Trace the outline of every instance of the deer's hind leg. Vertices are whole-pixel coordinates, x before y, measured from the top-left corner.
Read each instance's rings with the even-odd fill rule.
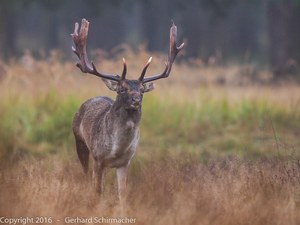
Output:
[[[76,148],[78,156],[79,159],[83,168],[85,174],[89,173],[88,172],[89,166],[89,150],[85,143],[82,141],[76,138]]]

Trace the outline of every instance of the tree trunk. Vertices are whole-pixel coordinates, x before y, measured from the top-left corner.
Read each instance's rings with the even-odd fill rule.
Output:
[[[299,61],[299,41],[300,33],[298,21],[294,19],[300,16],[296,14],[299,12],[299,5],[293,0],[269,0],[267,6],[268,27],[269,49],[269,56],[271,69],[273,72],[275,80],[285,78],[287,74],[295,73],[297,69]]]
[[[59,36],[58,38],[59,32],[59,25],[57,17],[58,17],[56,11],[47,11],[47,17],[46,22],[47,26],[46,33],[47,33],[46,38],[46,43],[47,49],[51,49],[50,50],[59,48],[58,47],[59,41]]]
[[[1,37],[0,35],[1,45],[1,54],[6,58],[15,54],[16,54],[16,16],[14,12],[14,7],[8,2],[1,4],[0,11],[0,29]]]

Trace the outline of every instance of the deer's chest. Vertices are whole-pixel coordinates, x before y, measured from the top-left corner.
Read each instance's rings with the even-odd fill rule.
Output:
[[[111,154],[114,155],[119,155],[126,154],[126,152],[130,152],[133,151],[137,148],[139,137],[139,132],[138,128],[134,128],[134,126],[130,124],[129,124],[124,128],[126,129],[122,128],[116,129],[112,135],[111,144],[112,142],[111,150]],[[131,122],[126,122],[129,123]]]
[[[131,159],[134,155],[136,151],[139,139],[139,129],[129,122],[127,122],[124,127],[118,127],[110,134],[108,139],[110,140],[102,140],[107,143],[105,151],[102,153],[104,153],[101,157],[104,161],[107,166],[112,167],[118,167],[127,164]]]

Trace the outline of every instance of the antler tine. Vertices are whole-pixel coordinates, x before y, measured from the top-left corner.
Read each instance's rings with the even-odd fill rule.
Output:
[[[142,71],[142,72],[139,79],[141,81],[143,81],[144,77],[148,67],[149,67],[150,64],[152,60],[152,57],[150,57]]]
[[[102,78],[117,81],[121,80],[120,79],[119,75],[106,74],[98,71],[93,63],[94,62],[89,62],[86,50],[86,44],[88,33],[89,26],[89,22],[85,19],[82,19],[80,30],[79,29],[79,24],[75,23],[74,33],[71,34],[74,44],[72,47],[73,52],[76,54],[79,59],[79,62],[75,65],[84,73],[89,73],[97,76]],[[126,72],[126,68],[124,68],[125,70],[125,74]]]
[[[163,72],[159,74],[144,78],[142,79],[143,83],[145,83],[163,78],[167,78],[169,75],[171,71],[172,67],[172,65],[176,57],[180,50],[184,47],[184,43],[182,43],[178,48],[176,43],[177,35],[177,28],[172,19],[172,25],[170,29],[170,45],[169,50],[168,59],[166,63],[166,66]]]
[[[122,73],[121,80],[124,80],[126,76],[127,71],[127,67],[126,62],[124,57],[123,59],[123,69]]]

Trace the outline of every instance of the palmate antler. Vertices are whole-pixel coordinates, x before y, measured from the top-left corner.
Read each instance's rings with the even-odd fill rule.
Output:
[[[74,44],[72,47],[73,52],[78,56],[79,62],[75,65],[84,73],[89,73],[105,79],[117,81],[124,80],[126,76],[127,68],[126,63],[123,57],[123,71],[121,77],[118,75],[108,74],[98,71],[92,61],[90,64],[87,56],[86,47],[87,36],[88,36],[89,23],[86,19],[82,19],[80,30],[79,29],[79,24],[75,22],[75,27],[73,35],[71,34]],[[151,62],[152,58],[151,56],[143,69],[139,79],[143,83],[145,83],[168,77],[171,71],[173,63],[176,57],[180,50],[185,46],[183,42],[178,48],[176,43],[177,35],[177,28],[173,21],[170,31],[170,45],[168,57],[164,71],[162,73],[150,76],[145,78],[145,74]]]
[[[180,50],[184,47],[184,43],[182,43],[178,48],[176,43],[177,35],[177,28],[173,21],[170,30],[170,46],[169,50],[168,59],[166,63],[165,62],[166,66],[165,69],[162,73],[148,77],[144,78],[146,71],[152,59],[152,57],[151,56],[144,68],[139,79],[141,81],[144,83],[157,80],[163,78],[167,78],[169,75],[171,71],[172,67],[172,65],[176,57]]]
[[[124,57],[123,60],[123,69],[122,76],[110,74],[103,73],[98,71],[92,61],[91,63],[90,63],[87,56],[86,47],[87,36],[88,36],[89,23],[86,19],[82,19],[80,30],[79,29],[79,24],[75,22],[75,27],[74,32],[75,33],[71,34],[74,44],[72,47],[73,52],[78,56],[79,60],[79,62],[75,65],[84,73],[89,73],[97,76],[102,78],[117,81],[124,80],[126,75],[127,69],[126,63]]]

